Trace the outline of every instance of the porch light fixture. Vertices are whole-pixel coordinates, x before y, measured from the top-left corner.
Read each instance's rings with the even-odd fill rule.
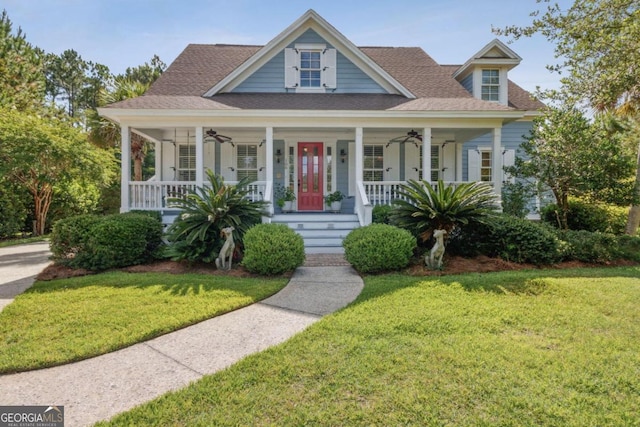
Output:
[[[277,149],[275,154],[276,158],[276,162],[279,163],[280,163],[281,158],[282,154],[281,149]]]
[[[211,129],[208,129],[205,133],[204,142],[211,142],[215,141],[220,143],[224,143],[226,142],[230,143],[232,147],[235,147],[231,137],[226,136],[218,134],[215,130]]]
[[[345,163],[345,161],[347,154],[344,148],[340,150],[340,154],[341,162],[344,163]]]
[[[403,144],[407,142],[411,142],[418,148],[419,146],[417,142],[418,141],[422,142],[422,136],[416,131],[412,129],[411,131],[407,132],[407,134],[402,136],[391,139],[386,145],[385,148],[388,148],[390,144],[394,143],[398,143]]]

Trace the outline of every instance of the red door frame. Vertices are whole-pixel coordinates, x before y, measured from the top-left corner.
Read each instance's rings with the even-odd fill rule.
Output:
[[[322,211],[324,207],[324,178],[323,174],[324,170],[324,148],[322,142],[298,142],[298,211]]]

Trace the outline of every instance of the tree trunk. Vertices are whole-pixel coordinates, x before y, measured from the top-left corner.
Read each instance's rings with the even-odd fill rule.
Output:
[[[46,220],[52,199],[53,189],[49,184],[44,184],[43,189],[32,189],[32,194],[34,198],[35,212],[35,235],[39,236],[45,234],[46,224]]]
[[[639,142],[638,147],[636,178],[633,193],[631,210],[630,209],[627,223],[625,233],[629,235],[635,235],[640,225],[640,144]]]
[[[142,181],[143,179],[142,169],[143,163],[145,156],[145,141],[141,136],[131,133],[131,153],[134,163],[134,181]]]

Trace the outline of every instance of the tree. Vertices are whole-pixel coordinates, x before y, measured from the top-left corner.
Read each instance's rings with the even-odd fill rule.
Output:
[[[555,53],[557,58],[562,58],[561,63],[548,66],[552,70],[566,74],[562,79],[563,91],[578,101],[583,100],[598,111],[613,110],[624,104],[636,106],[640,103],[640,23],[640,2],[636,0],[575,0],[573,5],[565,12],[558,4],[548,5],[544,14],[538,11],[531,14],[534,18],[531,25],[523,27],[514,26],[493,30],[499,34],[511,36],[515,39],[526,37],[539,33],[555,44]],[[632,196],[632,203],[626,233],[635,234],[640,224],[640,142],[638,148],[636,180]],[[536,0],[540,3],[549,3],[549,0]]]
[[[521,147],[525,156],[516,158],[515,166],[506,168],[507,172],[518,178],[531,179],[549,188],[555,197],[559,212],[558,222],[561,228],[567,229],[567,216],[569,209],[569,196],[578,195],[599,199],[612,188],[622,185],[633,170],[633,158],[620,141],[618,136],[608,131],[605,121],[599,117],[593,124],[575,107],[564,106],[560,108],[549,108],[534,120],[531,134],[526,138]]]
[[[154,55],[149,64],[145,62],[145,63],[136,67],[129,67],[121,77],[134,81],[136,81],[149,86],[163,73],[166,68],[166,64],[160,60],[159,56]]]
[[[88,142],[85,134],[66,122],[8,108],[3,108],[0,112],[3,119],[0,123],[0,173],[27,189],[33,198],[34,205],[35,235],[42,235],[45,231],[46,220],[51,204],[56,184],[75,179],[84,179],[107,186],[113,177],[112,166],[114,159],[112,154],[105,150],[99,149]]]
[[[4,9],[0,18],[0,107],[14,107],[20,110],[39,107],[44,99],[44,76],[42,68],[42,60],[43,52],[27,42],[25,36],[20,28],[15,35],[12,31],[12,23]]]

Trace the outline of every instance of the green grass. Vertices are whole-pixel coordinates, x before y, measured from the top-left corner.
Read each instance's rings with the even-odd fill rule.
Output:
[[[350,307],[327,317],[285,343],[249,357],[226,370],[203,379],[182,390],[165,395],[100,425],[218,426],[233,425],[337,425],[531,426],[640,425],[640,268],[617,268],[493,273],[430,278],[389,275],[367,277],[364,291]]]
[[[287,279],[240,278],[192,274],[177,275],[167,274],[109,272],[103,274],[46,282],[36,282],[33,287],[20,295],[0,312],[0,373],[14,372],[57,365],[102,354],[140,342],[253,303],[275,293],[287,284]]]
[[[42,242],[49,240],[49,235],[44,236],[40,236],[21,238],[10,239],[4,240],[0,240],[0,248],[18,245],[31,243]]]

